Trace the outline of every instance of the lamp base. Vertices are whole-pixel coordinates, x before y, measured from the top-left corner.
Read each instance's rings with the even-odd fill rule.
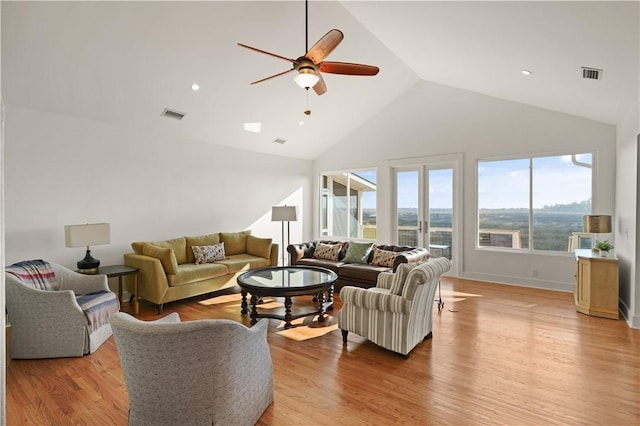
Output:
[[[89,249],[87,249],[85,257],[81,260],[77,262],[78,272],[86,274],[94,274],[98,272],[99,264],[100,266],[100,261],[92,257]]]

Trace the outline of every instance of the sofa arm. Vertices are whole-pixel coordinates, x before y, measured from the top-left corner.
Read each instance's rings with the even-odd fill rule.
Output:
[[[163,298],[169,287],[168,281],[162,265],[159,259],[148,256],[128,253],[124,255],[124,261],[125,265],[138,268],[138,296],[144,299],[157,304],[162,303]],[[132,289],[128,286],[129,293],[132,293]]]
[[[372,310],[391,312],[395,313],[408,314],[411,306],[411,302],[398,295],[350,286],[344,286],[341,290],[339,295],[343,305],[343,309],[348,309],[349,304],[359,307]]]
[[[315,248],[315,242],[304,242],[306,243],[295,244],[291,244],[287,247],[287,251],[289,255],[289,265],[292,266],[296,265],[298,261],[304,257],[310,257],[310,253],[312,253]]]
[[[270,254],[270,266],[276,267],[278,264],[279,244],[275,243],[272,243]]]
[[[393,271],[395,272],[398,266],[402,263],[416,262],[425,261],[430,257],[430,252],[425,248],[417,247],[411,250],[402,252],[396,258],[394,262]]]

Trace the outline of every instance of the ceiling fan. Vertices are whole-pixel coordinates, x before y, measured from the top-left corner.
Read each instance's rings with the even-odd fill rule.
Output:
[[[305,46],[306,54],[295,59],[288,58],[266,51],[240,43],[238,45],[254,51],[285,60],[293,64],[292,68],[286,71],[253,82],[250,84],[255,84],[296,71],[294,79],[299,86],[306,89],[313,88],[317,95],[322,95],[328,90],[320,72],[335,74],[369,76],[374,76],[379,72],[379,68],[375,66],[342,62],[323,61],[338,45],[345,37],[339,29],[333,29],[328,32],[308,50],[308,0],[305,0]]]

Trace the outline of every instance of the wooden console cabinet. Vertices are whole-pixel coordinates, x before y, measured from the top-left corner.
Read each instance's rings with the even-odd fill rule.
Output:
[[[618,319],[618,285],[619,281],[618,266],[618,260],[614,257],[602,257],[590,250],[575,250],[576,262],[574,297],[577,311],[588,315],[614,319]]]

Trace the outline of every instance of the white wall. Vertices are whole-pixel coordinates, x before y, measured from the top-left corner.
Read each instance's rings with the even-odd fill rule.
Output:
[[[495,157],[524,155],[565,154],[569,152],[596,152],[596,168],[594,172],[598,200],[594,210],[601,214],[613,214],[615,181],[615,126],[552,111],[503,100],[430,82],[420,82],[378,114],[314,162],[314,173],[333,171],[377,167],[380,176],[378,184],[378,223],[389,223],[389,187],[387,174],[384,170],[387,160],[457,153],[464,153],[463,180],[463,258],[459,270],[461,276],[474,279],[572,291],[574,260],[570,254],[546,254],[500,253],[476,250],[474,237],[476,217],[475,169],[477,160]],[[379,242],[390,242],[387,228],[380,228],[378,236]],[[536,278],[529,277],[532,268],[539,270]],[[314,223],[313,235],[317,235],[318,223]],[[314,186],[314,203],[317,198],[317,187]]]
[[[637,264],[640,260],[639,231],[638,223],[640,219],[638,214],[640,199],[638,192],[640,177],[638,173],[638,166],[640,162],[640,152],[638,148],[640,141],[640,110],[639,103],[637,102],[619,121],[617,129],[616,209],[615,250],[620,262],[620,290],[621,312],[631,327],[640,328],[640,279],[638,275]]]
[[[271,206],[282,204],[307,206],[311,204],[311,162],[249,152],[202,142],[183,140],[168,136],[144,134],[132,129],[7,105],[5,128],[5,168],[4,172],[6,260],[8,264],[24,259],[43,258],[75,268],[75,263],[85,255],[82,248],[64,248],[64,225],[103,222],[111,223],[111,244],[92,247],[92,253],[103,265],[121,264],[123,254],[131,251],[130,242],[144,240],[161,240],[180,236],[249,229],[256,235],[281,240],[281,225],[270,220]],[[302,220],[291,224],[292,241],[301,241],[306,217],[311,217],[307,210],[301,209]]]

